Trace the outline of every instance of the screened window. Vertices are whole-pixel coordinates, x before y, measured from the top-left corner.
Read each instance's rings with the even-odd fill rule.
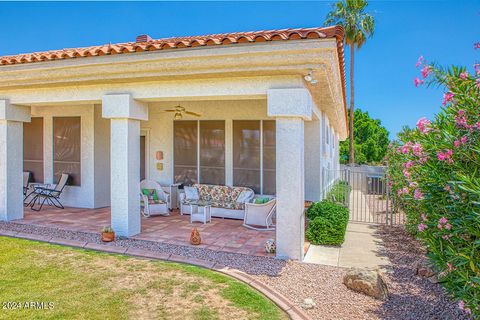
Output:
[[[215,184],[221,185],[225,184],[225,121],[174,121],[174,170],[175,182],[190,185],[194,183]]]
[[[276,175],[275,168],[275,121],[242,120],[237,121],[233,121],[233,177],[235,186],[243,186],[251,188],[257,193],[266,194],[275,194]]]
[[[200,153],[200,167],[199,182],[206,184],[210,184],[221,185],[225,184],[225,121],[200,121],[200,143],[199,147]]]
[[[174,121],[174,171],[175,183],[182,183],[188,185],[198,182],[197,160],[198,140],[198,126],[197,121]]]
[[[43,118],[32,118],[30,123],[27,122],[23,124],[23,153],[24,157],[23,164],[23,171],[27,171],[30,172],[30,182],[44,183],[43,137]]]
[[[57,182],[62,173],[68,173],[70,177],[69,185],[80,186],[81,184],[81,117],[53,117],[53,163],[54,181]]]

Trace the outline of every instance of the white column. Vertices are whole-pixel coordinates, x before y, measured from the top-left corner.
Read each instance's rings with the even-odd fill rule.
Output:
[[[110,158],[111,182],[111,221],[112,227],[117,235],[128,237],[138,234],[141,230],[140,209],[140,120],[148,121],[148,106],[136,101],[128,94],[115,94],[113,95],[104,95],[102,101],[102,117],[111,119],[111,154]]]
[[[305,122],[305,200],[314,201],[319,201],[321,194],[321,151],[320,128],[320,121],[318,118],[314,117],[313,121]]]
[[[292,88],[290,89],[271,89],[267,91],[268,116],[276,118],[276,190],[277,196],[276,235],[277,257],[299,260],[303,260],[304,234],[304,149],[304,120],[311,120],[312,112],[312,100],[308,90],[301,88]]]
[[[30,122],[30,107],[10,105],[8,100],[0,100],[0,220],[5,221],[9,221],[23,218],[24,211],[23,206],[23,122]]]

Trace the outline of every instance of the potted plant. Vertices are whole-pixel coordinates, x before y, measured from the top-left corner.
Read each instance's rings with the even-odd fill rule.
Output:
[[[111,242],[115,240],[115,234],[114,230],[110,227],[108,226],[106,226],[102,228],[101,235],[101,240],[104,242]]]

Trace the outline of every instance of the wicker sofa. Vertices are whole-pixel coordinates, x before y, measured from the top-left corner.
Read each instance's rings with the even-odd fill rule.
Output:
[[[237,202],[237,200],[242,191],[250,191],[251,195],[245,202],[249,202],[252,201],[255,195],[252,189],[244,187],[234,187],[219,185],[194,184],[193,187],[197,188],[199,196],[201,201],[206,201],[211,203],[211,216],[216,217],[239,219],[244,219],[245,203],[243,202]],[[185,193],[180,193],[179,197],[180,203],[180,210],[181,214],[190,214],[190,204],[196,201],[190,201],[186,199]]]

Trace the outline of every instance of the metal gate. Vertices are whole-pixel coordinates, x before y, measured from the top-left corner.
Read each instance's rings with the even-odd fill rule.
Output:
[[[322,177],[323,187],[322,198],[331,200],[341,204],[349,208],[350,214],[350,221],[375,224],[403,224],[405,221],[405,215],[395,207],[391,198],[388,185],[388,181],[385,172],[385,167],[363,166],[344,166],[338,170],[324,169]]]

